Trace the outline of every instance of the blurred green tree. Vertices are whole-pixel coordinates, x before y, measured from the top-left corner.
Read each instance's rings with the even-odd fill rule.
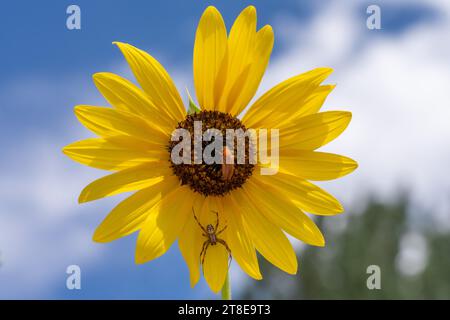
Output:
[[[259,259],[264,279],[260,281],[252,281],[243,291],[240,298],[247,299],[450,299],[450,234],[437,232],[428,226],[421,226],[419,230],[412,230],[407,213],[408,203],[407,197],[400,197],[394,204],[384,204],[370,199],[365,209],[359,212],[332,217],[318,217],[316,222],[326,237],[327,243],[325,248],[303,246],[298,250],[299,262],[299,274],[295,276],[288,275],[269,264],[261,257]],[[412,232],[423,238],[426,245],[422,250],[421,256],[425,259],[424,267],[412,274],[404,271],[399,265],[405,236]],[[381,271],[381,289],[369,290],[367,286],[368,273],[366,268],[371,265],[378,265]],[[403,268],[414,270],[421,261],[402,261]],[[416,249],[411,241],[412,249]]]

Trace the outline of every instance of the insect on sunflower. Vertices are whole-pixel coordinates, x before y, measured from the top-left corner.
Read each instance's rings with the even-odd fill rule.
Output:
[[[329,68],[319,68],[293,77],[275,86],[255,101],[244,115],[243,111],[255,94],[269,61],[274,41],[273,30],[268,24],[257,31],[255,7],[249,6],[240,13],[228,34],[222,17],[216,8],[210,6],[203,13],[196,32],[193,59],[194,84],[200,110],[188,113],[172,80],[160,63],[146,52],[124,43],[115,43],[122,52],[140,86],[112,73],[97,73],[93,77],[96,86],[112,107],[75,106],[75,113],[81,123],[99,136],[73,143],[63,149],[64,153],[75,161],[93,167],[114,172],[89,184],[79,195],[79,203],[91,201],[125,192],[136,192],[116,206],[95,231],[93,239],[98,242],[108,242],[138,231],[136,251],[136,263],[144,263],[163,255],[176,240],[190,271],[190,282],[193,287],[199,281],[201,268],[211,291],[218,292],[224,284],[228,272],[229,250],[235,262],[249,275],[256,279],[262,279],[257,258],[257,251],[266,259],[289,274],[297,273],[297,258],[286,233],[310,245],[324,246],[324,236],[305,212],[321,215],[333,215],[343,212],[343,207],[334,197],[309,181],[332,180],[352,172],[357,166],[356,162],[346,157],[315,150],[334,139],[344,131],[351,119],[351,113],[340,111],[318,112],[334,85],[321,84],[333,70]],[[277,173],[270,175],[261,174],[263,169],[271,166],[263,162],[221,165],[202,162],[195,164],[174,164],[170,155],[177,143],[171,138],[175,129],[184,129],[192,133],[197,121],[202,122],[201,133],[210,128],[224,132],[228,129],[278,129],[279,135]],[[211,245],[202,253],[206,235],[199,226],[215,226],[218,220],[224,228],[219,237],[227,245]],[[223,158],[228,158],[232,151],[224,147]],[[219,230],[209,229],[211,235]],[[208,238],[210,243],[218,239]],[[274,153],[270,144],[268,151]],[[245,152],[248,159],[249,148]]]

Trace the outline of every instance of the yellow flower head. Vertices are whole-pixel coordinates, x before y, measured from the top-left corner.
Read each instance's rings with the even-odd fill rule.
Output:
[[[65,147],[63,152],[74,160],[92,167],[113,171],[113,173],[91,183],[80,193],[79,202],[86,202],[124,192],[135,191],[133,195],[118,204],[95,231],[94,240],[98,242],[108,242],[138,231],[135,262],[144,263],[163,255],[176,240],[190,271],[191,286],[198,282],[201,268],[208,284],[214,292],[219,291],[225,280],[231,256],[250,277],[261,279],[256,250],[271,263],[290,274],[297,273],[297,258],[286,233],[310,245],[323,246],[325,242],[321,232],[305,212],[321,215],[333,215],[343,212],[343,207],[335,198],[309,181],[336,179],[353,171],[357,166],[355,161],[339,155],[314,151],[334,139],[344,131],[351,118],[351,113],[341,111],[319,112],[324,101],[335,85],[321,85],[332,70],[328,68],[319,68],[291,78],[279,84],[257,99],[243,116],[243,111],[255,94],[269,61],[274,39],[272,28],[268,25],[256,30],[256,9],[252,5],[241,12],[228,34],[221,14],[213,7],[208,7],[201,17],[195,37],[193,68],[196,95],[201,111],[188,114],[173,81],[159,62],[147,53],[126,43],[115,43],[121,50],[140,86],[112,73],[96,73],[93,78],[96,86],[112,107],[75,106],[75,113],[81,123],[99,136],[76,142]],[[175,164],[170,156],[176,144],[171,137],[175,129],[184,129],[193,133],[195,121],[202,121],[201,134],[208,128],[224,132],[228,129],[253,129],[257,131],[278,129],[279,137],[277,151],[271,143],[265,147],[269,153],[280,153],[275,175],[263,175],[263,169],[270,169],[272,165],[260,161],[255,164],[210,164],[202,161],[198,164]],[[235,151],[224,146],[221,157],[226,158]],[[248,145],[245,155],[247,160],[250,153]]]

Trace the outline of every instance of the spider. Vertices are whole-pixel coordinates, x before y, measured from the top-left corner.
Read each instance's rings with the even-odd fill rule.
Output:
[[[208,239],[204,241],[200,255],[201,263],[203,265],[207,250],[210,245],[215,245],[218,243],[222,244],[226,249],[229,255],[230,259],[229,265],[231,261],[231,251],[228,246],[225,240],[216,237],[223,232],[228,226],[223,227],[221,230],[217,231],[219,226],[219,221],[218,212],[212,210],[216,215],[216,223],[215,228],[212,224],[208,224],[205,228],[199,221],[197,217],[193,208],[192,207],[193,214],[196,221],[203,232],[202,235]]]

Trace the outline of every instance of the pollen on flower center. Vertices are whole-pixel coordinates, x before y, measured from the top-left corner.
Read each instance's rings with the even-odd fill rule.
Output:
[[[224,195],[234,189],[241,187],[251,175],[254,167],[249,160],[249,145],[250,141],[246,137],[245,146],[245,163],[239,165],[235,156],[234,159],[234,164],[224,165],[215,163],[213,164],[206,164],[203,160],[201,164],[195,164],[194,161],[195,152],[191,153],[191,164],[175,164],[171,162],[171,167],[174,173],[180,180],[182,185],[188,185],[194,191],[202,194],[205,196],[219,196]],[[185,120],[178,123],[177,129],[187,129],[192,137],[194,136],[194,121],[201,121],[202,125],[202,133],[209,129],[219,129],[225,138],[227,129],[241,130],[246,131],[245,127],[240,120],[234,117],[229,114],[217,111],[201,111],[197,113],[187,115]],[[179,141],[169,141],[168,150],[170,154],[173,148]],[[202,151],[210,142],[202,141]],[[237,154],[237,144],[235,140],[233,154]],[[226,142],[224,138],[223,146],[225,151],[224,154],[226,157]],[[194,139],[191,139],[191,149],[194,150]]]

